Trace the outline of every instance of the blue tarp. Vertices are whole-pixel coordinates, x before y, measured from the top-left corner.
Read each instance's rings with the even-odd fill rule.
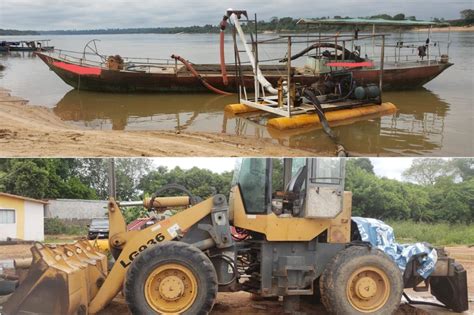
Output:
[[[403,273],[407,264],[412,257],[420,262],[420,266],[417,270],[419,275],[426,279],[434,271],[437,260],[437,251],[426,243],[404,244],[399,244],[395,242],[395,238],[393,228],[379,220],[368,218],[356,217],[352,217],[352,219],[357,225],[362,241],[368,242],[373,246],[381,250],[394,260]]]

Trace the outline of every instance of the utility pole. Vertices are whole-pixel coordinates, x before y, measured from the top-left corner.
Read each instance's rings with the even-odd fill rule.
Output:
[[[110,158],[109,160],[108,158],[108,193],[109,197],[114,197],[112,198],[116,199],[116,184],[115,165],[115,160],[114,158]]]

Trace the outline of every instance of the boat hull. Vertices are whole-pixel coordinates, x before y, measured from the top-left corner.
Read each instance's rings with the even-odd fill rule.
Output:
[[[64,60],[59,60],[45,54],[37,53],[40,58],[66,83],[76,89],[102,92],[125,93],[155,93],[174,92],[197,93],[210,91],[195,77],[189,73],[151,73],[128,71],[119,71],[100,68],[99,74],[82,74],[54,65],[58,62],[64,64]],[[446,63],[444,64],[421,65],[413,67],[385,69],[383,73],[383,86],[385,90],[398,90],[419,88],[434,78],[453,64]],[[239,79],[235,76],[233,71],[228,73],[228,82],[226,86],[219,71],[203,74],[202,77],[211,85],[223,91],[234,92],[238,90]],[[360,84],[379,83],[379,69],[360,69],[353,71],[354,79]],[[311,85],[319,79],[319,75],[298,74],[293,77],[294,82],[304,85]],[[275,86],[282,76],[276,72],[267,75],[264,70],[265,77]],[[243,77],[243,81],[247,89],[252,90],[254,86],[254,76],[248,75]]]

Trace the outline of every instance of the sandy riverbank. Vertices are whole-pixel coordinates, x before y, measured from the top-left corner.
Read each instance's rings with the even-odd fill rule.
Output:
[[[432,28],[431,32],[450,32],[448,31],[455,32],[474,32],[474,26],[453,26],[451,27],[436,27]],[[421,28],[419,29],[415,29],[412,31],[417,32],[427,32],[430,30],[427,28]]]
[[[121,156],[283,156],[304,156],[315,155],[315,152],[284,147],[271,141],[223,134],[211,133],[185,132],[179,134],[169,131],[107,131],[85,130],[69,125],[60,119],[49,109],[44,107],[26,105],[28,101],[10,95],[9,91],[0,88],[0,157],[88,157]],[[318,152],[317,155],[334,155],[334,152]]]

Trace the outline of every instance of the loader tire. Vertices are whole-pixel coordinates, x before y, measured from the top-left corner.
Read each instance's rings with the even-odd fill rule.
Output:
[[[210,259],[200,250],[188,244],[172,241],[151,247],[142,252],[133,262],[128,269],[124,287],[125,298],[132,314],[165,314],[169,313],[178,314],[208,314],[214,305],[218,288],[217,275]]]
[[[334,314],[393,314],[398,309],[403,291],[404,285],[401,271],[395,263],[384,253],[380,250],[363,246],[351,246],[339,252],[327,266],[320,279],[321,297],[321,301],[329,313]]]

